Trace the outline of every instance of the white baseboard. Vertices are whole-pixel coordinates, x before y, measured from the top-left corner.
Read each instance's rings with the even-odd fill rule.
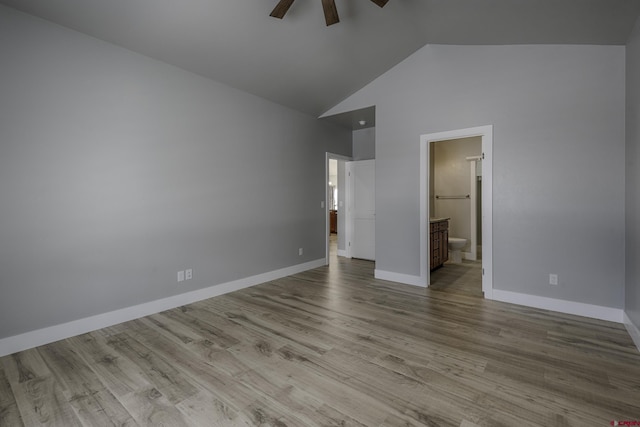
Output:
[[[619,323],[623,323],[623,310],[615,308],[594,305],[550,298],[531,295],[495,289],[493,289],[492,296],[492,300],[506,302],[531,307],[549,310],[563,313],[576,315]]]
[[[337,253],[338,256],[343,257],[347,257],[347,251],[345,250],[338,250]]]
[[[637,348],[640,352],[640,330],[631,320],[625,312],[624,315],[624,324],[626,328]]]
[[[421,278],[420,276],[416,276],[386,271],[375,269],[374,274],[375,278],[383,280],[392,281],[405,284],[422,287],[427,287],[425,279]]]
[[[325,266],[325,258],[305,263],[209,287],[138,305],[117,310],[41,329],[28,332],[18,335],[0,339],[0,357],[35,347],[71,337],[146,316],[177,307],[224,294],[316,268]]]

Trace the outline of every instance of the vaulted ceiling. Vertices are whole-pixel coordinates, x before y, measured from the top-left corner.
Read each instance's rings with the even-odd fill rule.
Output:
[[[3,4],[254,94],[309,114],[318,116],[398,63],[426,44],[601,44],[624,45],[640,12],[640,0],[391,0],[383,9],[368,0],[336,0],[340,23],[326,27],[320,0],[296,0],[282,21],[268,16],[279,0],[0,0]]]

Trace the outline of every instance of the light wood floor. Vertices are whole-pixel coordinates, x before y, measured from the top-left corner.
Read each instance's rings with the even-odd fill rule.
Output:
[[[470,296],[422,289],[373,279],[373,263],[334,258],[330,267],[319,269],[8,356],[0,359],[0,426],[240,426],[586,426],[603,427],[615,420],[640,420],[640,354],[621,325],[489,301]]]

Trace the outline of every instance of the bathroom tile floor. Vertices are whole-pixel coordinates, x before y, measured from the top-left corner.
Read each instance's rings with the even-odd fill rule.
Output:
[[[431,272],[431,282],[430,289],[451,293],[455,293],[481,297],[483,297],[482,286],[482,277],[481,272],[482,264],[481,260],[475,261],[464,260],[459,264],[448,262],[438,269]]]

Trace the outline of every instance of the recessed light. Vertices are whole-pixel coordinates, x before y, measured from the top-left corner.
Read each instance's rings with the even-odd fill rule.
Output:
[[[359,124],[362,126],[366,125],[367,122],[365,120],[361,120],[360,119]]]

